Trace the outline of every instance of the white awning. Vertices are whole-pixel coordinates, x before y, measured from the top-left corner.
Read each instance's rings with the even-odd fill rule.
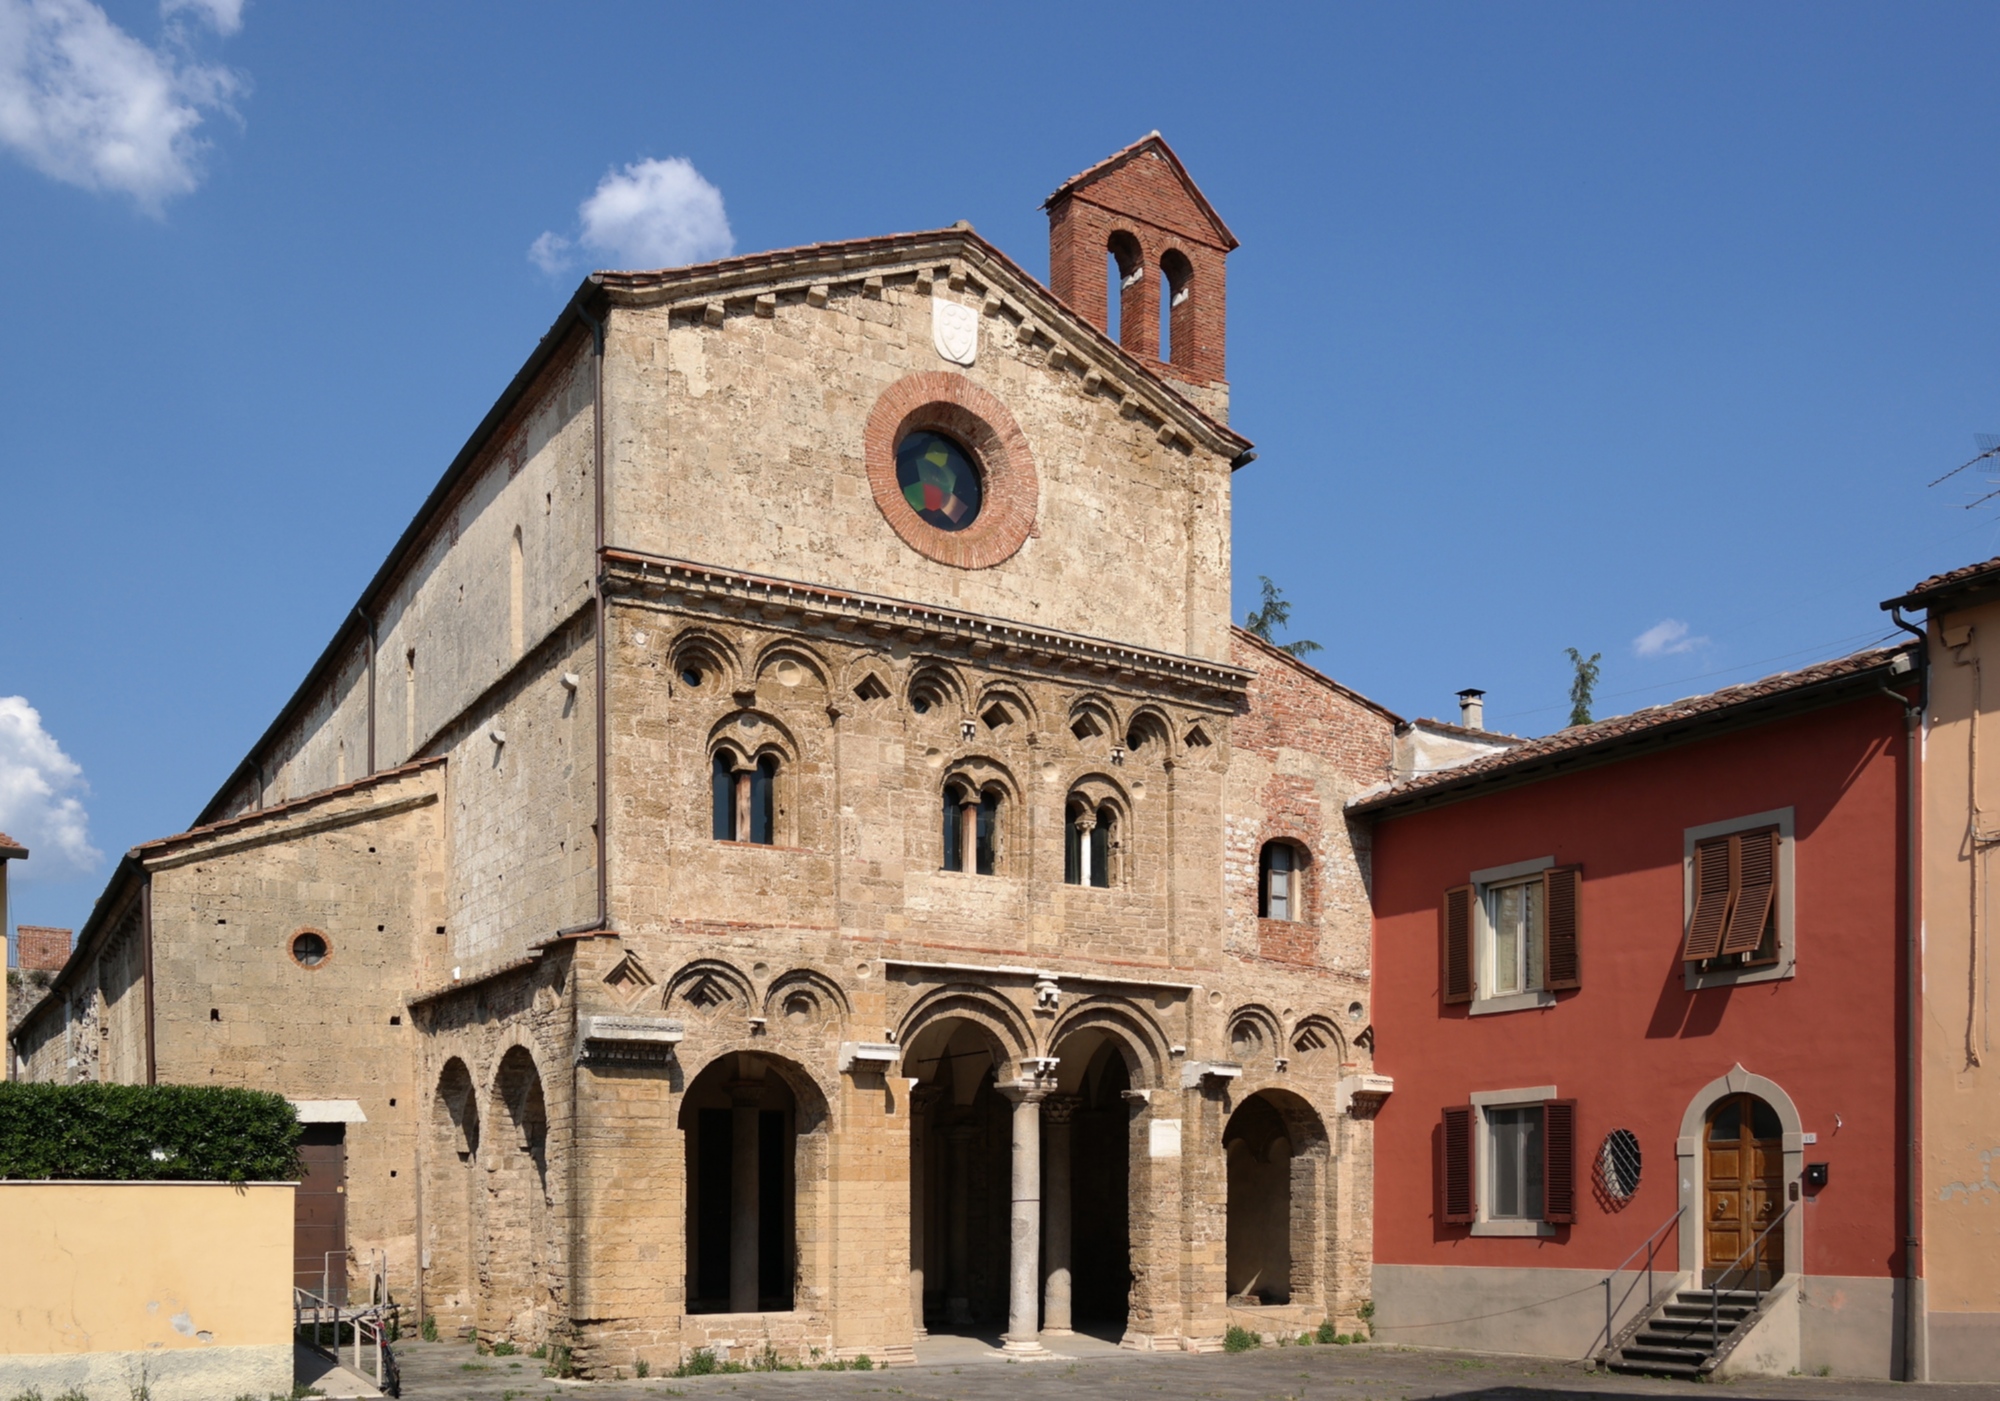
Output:
[[[293,1103],[300,1123],[363,1123],[367,1121],[358,1101],[349,1099],[331,1100],[305,1100],[293,1099]]]

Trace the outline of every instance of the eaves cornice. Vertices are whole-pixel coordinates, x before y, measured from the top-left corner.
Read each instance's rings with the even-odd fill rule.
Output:
[[[629,592],[668,606],[713,607],[776,622],[790,615],[827,624],[834,630],[940,648],[964,648],[970,656],[1064,670],[1108,681],[1168,688],[1195,702],[1221,707],[1245,697],[1254,673],[1232,666],[910,602],[734,571],[715,566],[619,549],[606,549],[607,582],[613,592]]]

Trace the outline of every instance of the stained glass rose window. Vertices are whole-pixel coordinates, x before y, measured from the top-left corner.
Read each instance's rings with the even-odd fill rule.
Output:
[[[982,502],[982,483],[969,453],[954,440],[932,431],[922,430],[910,433],[896,448],[897,479],[902,495],[913,511],[928,524],[945,531],[959,531],[971,525],[978,517]]]

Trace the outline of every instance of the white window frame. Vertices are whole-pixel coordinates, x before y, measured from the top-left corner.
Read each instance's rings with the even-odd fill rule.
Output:
[[[1480,1016],[1554,1006],[1557,994],[1544,988],[1497,996],[1488,991],[1495,986],[1495,932],[1486,913],[1488,887],[1514,883],[1552,868],[1558,863],[1551,855],[1472,872],[1468,880],[1473,887],[1473,959],[1475,996],[1468,1008],[1468,1015]],[[1544,910],[1544,964],[1546,980],[1546,914]]]
[[[1478,1116],[1474,1134],[1475,1178],[1475,1217],[1469,1232],[1474,1237],[1553,1237],[1559,1228],[1541,1219],[1512,1218],[1494,1219],[1488,1215],[1494,1197],[1493,1180],[1492,1126],[1487,1112],[1492,1109],[1541,1108],[1548,1101],[1559,1098],[1556,1085],[1541,1086],[1471,1093],[1469,1101]]]
[[[1743,831],[1776,826],[1779,835],[1777,879],[1777,957],[1774,963],[1748,968],[1730,968],[1700,971],[1698,963],[1684,960],[1684,988],[1689,991],[1790,979],[1796,975],[1795,920],[1795,810],[1790,806],[1684,829],[1683,862],[1684,889],[1681,934],[1683,941],[1694,903],[1694,851],[1699,841]]]

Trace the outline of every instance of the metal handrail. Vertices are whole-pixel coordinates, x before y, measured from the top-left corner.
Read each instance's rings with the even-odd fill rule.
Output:
[[[1611,1294],[1614,1279],[1643,1249],[1646,1253],[1646,1269],[1647,1299],[1649,1306],[1653,1297],[1653,1265],[1656,1243],[1666,1230],[1675,1224],[1688,1208],[1683,1204],[1664,1222],[1646,1237],[1604,1279],[1606,1307],[1605,1347],[1609,1347],[1614,1336],[1613,1323],[1616,1309],[1623,1307],[1638,1282],[1637,1275],[1614,1307]]]
[[[395,1306],[388,1297],[385,1252],[375,1250],[370,1285],[371,1302],[359,1307],[334,1302],[330,1297],[330,1259],[333,1254],[351,1254],[347,1251],[328,1252],[325,1260],[321,1295],[294,1285],[295,1335],[305,1329],[310,1314],[313,1347],[340,1361],[342,1324],[352,1328],[353,1372],[363,1374],[363,1347],[371,1349],[376,1388],[394,1396],[399,1390],[399,1370],[387,1342],[388,1316]],[[322,1344],[321,1329],[330,1322],[333,1332],[331,1349]]]
[[[1710,1288],[1711,1302],[1711,1352],[1719,1345],[1719,1295],[1728,1276],[1749,1256],[1753,1255],[1773,1230],[1783,1223],[1798,1203],[1786,1204],[1784,1209],[1718,1277],[1715,1285]],[[1760,1279],[1753,1291],[1753,1313],[1761,1304],[1762,1295],[1765,1291]]]

